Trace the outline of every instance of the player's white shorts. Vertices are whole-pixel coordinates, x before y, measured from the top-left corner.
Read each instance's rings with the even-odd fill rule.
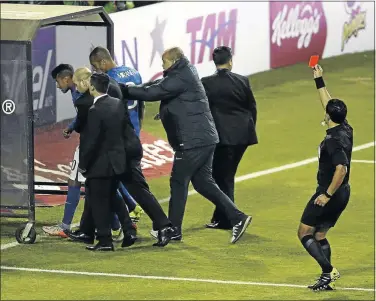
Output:
[[[74,156],[74,158],[71,164],[71,173],[69,177],[70,179],[74,181],[76,180],[79,182],[84,183],[86,179],[85,178],[79,171],[78,173],[79,157],[79,146],[77,146]]]

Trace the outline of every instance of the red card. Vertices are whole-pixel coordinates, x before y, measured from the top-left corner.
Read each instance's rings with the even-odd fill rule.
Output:
[[[319,59],[319,55],[313,55],[310,57],[309,64],[308,66],[312,68],[316,65],[318,64]]]

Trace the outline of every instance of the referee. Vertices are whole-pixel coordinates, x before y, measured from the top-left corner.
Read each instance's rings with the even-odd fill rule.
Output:
[[[317,176],[318,188],[307,204],[302,216],[298,231],[298,236],[302,244],[309,254],[315,259],[322,269],[322,274],[315,284],[308,287],[314,291],[334,289],[334,281],[340,278],[339,272],[331,263],[331,252],[330,245],[326,237],[327,233],[335,224],[348,203],[350,195],[349,177],[350,173],[350,166],[353,143],[353,130],[346,120],[347,110],[345,103],[341,100],[331,98],[326,88],[322,75],[322,69],[319,65],[315,65],[313,72],[315,81],[319,94],[321,102],[326,112],[323,124],[327,125],[328,129],[325,137],[319,147],[319,168]]]

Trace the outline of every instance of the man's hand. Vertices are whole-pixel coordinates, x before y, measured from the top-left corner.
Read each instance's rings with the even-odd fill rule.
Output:
[[[329,198],[323,194],[322,194],[318,196],[315,201],[314,204],[319,206],[323,207],[329,202],[330,198]]]
[[[71,138],[70,137],[70,136],[72,132],[72,130],[68,128],[67,128],[63,131],[63,135],[65,139]]]
[[[127,99],[129,98],[128,85],[126,84],[119,83],[120,88],[123,95],[123,98]]]
[[[315,65],[313,69],[313,74],[314,78],[317,78],[322,77],[323,73],[323,70],[321,66],[319,65]]]

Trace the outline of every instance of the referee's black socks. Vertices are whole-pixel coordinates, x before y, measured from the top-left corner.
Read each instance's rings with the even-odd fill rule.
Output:
[[[304,247],[311,256],[315,259],[322,269],[323,273],[330,273],[333,269],[333,268],[323,251],[321,244],[317,241],[315,239],[313,235],[305,235],[301,240],[301,242]]]
[[[319,242],[323,251],[323,252],[325,255],[328,261],[331,262],[331,250],[330,245],[327,239],[326,238],[322,240],[319,240]]]

